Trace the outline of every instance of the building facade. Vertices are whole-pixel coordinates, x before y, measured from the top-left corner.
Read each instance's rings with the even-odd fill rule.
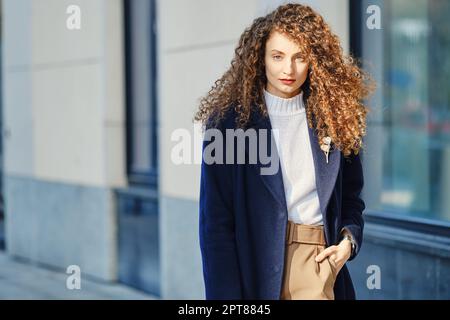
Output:
[[[2,216],[0,226],[7,254],[27,262],[64,270],[70,265],[79,265],[84,276],[101,281],[119,281],[166,299],[204,299],[204,290],[198,236],[198,209],[200,166],[195,160],[201,140],[192,121],[201,96],[205,95],[213,83],[228,67],[240,35],[253,19],[268,12],[284,2],[264,0],[235,1],[183,0],[1,0],[2,111],[1,126]],[[359,299],[450,299],[450,214],[447,194],[450,186],[449,133],[450,106],[448,53],[450,48],[449,27],[450,7],[445,0],[382,1],[336,0],[297,1],[310,5],[323,15],[341,40],[344,51],[361,58],[365,67],[378,82],[377,92],[368,103],[372,109],[368,124],[367,146],[362,155],[365,177],[363,197],[366,202],[364,242],[358,257],[348,264]],[[177,164],[173,151],[179,130],[191,133],[193,147],[186,163]]]

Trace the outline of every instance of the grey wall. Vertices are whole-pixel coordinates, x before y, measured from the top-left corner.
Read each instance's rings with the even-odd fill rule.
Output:
[[[116,268],[116,211],[111,189],[126,186],[124,128],[122,6],[122,0],[4,0],[2,4],[2,72],[3,86],[2,105],[4,132],[3,136],[6,227],[6,247],[8,254],[65,270],[69,264],[79,264],[82,273],[105,280],[117,279]],[[78,5],[81,10],[81,30],[69,30],[65,24],[69,16],[66,12],[68,5]]]
[[[368,218],[366,222],[363,245],[357,258],[348,264],[357,293],[357,299],[450,299],[450,238],[443,236],[416,231],[409,231],[405,228],[387,226],[382,223],[372,223]],[[374,273],[367,271],[368,266],[378,266],[380,271],[380,288],[369,288],[366,281],[373,282],[368,278]]]

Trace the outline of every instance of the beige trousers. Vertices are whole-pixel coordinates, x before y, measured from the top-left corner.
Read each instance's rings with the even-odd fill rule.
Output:
[[[334,294],[333,289],[336,278],[336,266],[327,257],[320,263],[314,260],[317,255],[325,249],[326,242],[325,242],[323,226],[296,224],[289,220],[288,223],[286,237],[286,244],[285,265],[283,279],[283,284],[281,296],[281,300],[334,300]]]

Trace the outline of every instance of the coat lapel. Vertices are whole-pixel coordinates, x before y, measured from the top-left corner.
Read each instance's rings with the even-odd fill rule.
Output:
[[[329,154],[329,160],[327,164],[324,152],[320,148],[318,137],[313,129],[308,126],[309,138],[314,162],[316,182],[316,186],[319,198],[320,206],[324,221],[326,224],[326,210],[333,190],[335,185],[340,166],[341,158],[341,153],[338,149],[332,150]],[[287,217],[287,208],[281,167],[272,175],[260,175],[260,171],[264,167],[258,159],[255,167],[260,178],[272,195],[274,199],[280,206]],[[259,112],[255,112],[255,121],[251,127],[256,129],[259,143],[259,138],[258,129],[267,129],[268,135],[268,146],[266,150],[271,150],[271,144],[275,143],[271,133],[272,126],[269,117],[263,117]],[[245,144],[246,151],[248,154],[248,143]],[[274,145],[274,151],[277,152],[277,149]]]
[[[315,132],[315,130],[308,127],[309,137],[314,161],[316,181],[316,186],[319,197],[321,211],[325,222],[326,210],[333,190],[335,185],[340,166],[341,156],[341,152],[337,149],[330,151],[328,162],[327,164],[325,153],[320,148],[319,139]]]
[[[272,136],[272,128],[271,123],[269,117],[262,117],[258,112],[255,118],[256,118],[252,127],[256,130],[256,132],[258,143],[258,151],[259,149],[259,129],[267,129],[267,145],[266,150],[271,151],[273,144],[273,149],[278,155],[274,158],[278,160],[278,169],[275,174],[269,175],[270,174],[264,175],[261,174],[261,169],[270,165],[262,165],[262,164],[259,158],[255,166],[257,173],[260,178],[272,195],[274,199],[286,214],[287,217],[287,207],[284,189],[283,179],[277,150],[274,139]],[[248,154],[248,143],[245,144],[246,151]]]

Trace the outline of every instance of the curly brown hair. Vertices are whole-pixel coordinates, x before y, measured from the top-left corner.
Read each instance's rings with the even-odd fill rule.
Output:
[[[237,112],[236,127],[243,128],[249,121],[253,106],[264,116],[268,116],[263,90],[267,82],[264,59],[265,53],[265,45],[272,31],[278,31],[287,36],[299,45],[302,53],[309,62],[308,76],[301,89],[305,92],[307,120],[312,129],[314,123],[320,141],[327,136],[331,137],[335,148],[340,149],[345,156],[349,156],[353,150],[356,155],[363,146],[363,137],[366,133],[366,116],[369,110],[362,102],[373,90],[375,86],[370,76],[359,67],[355,58],[350,55],[344,56],[339,39],[330,29],[321,16],[308,6],[297,4],[285,4],[263,17],[256,18],[251,25],[242,34],[235,50],[235,55],[231,62],[231,67],[218,79],[205,97],[201,98],[199,109],[195,115],[194,121],[200,121],[204,124],[210,120],[215,127],[231,107]]]

